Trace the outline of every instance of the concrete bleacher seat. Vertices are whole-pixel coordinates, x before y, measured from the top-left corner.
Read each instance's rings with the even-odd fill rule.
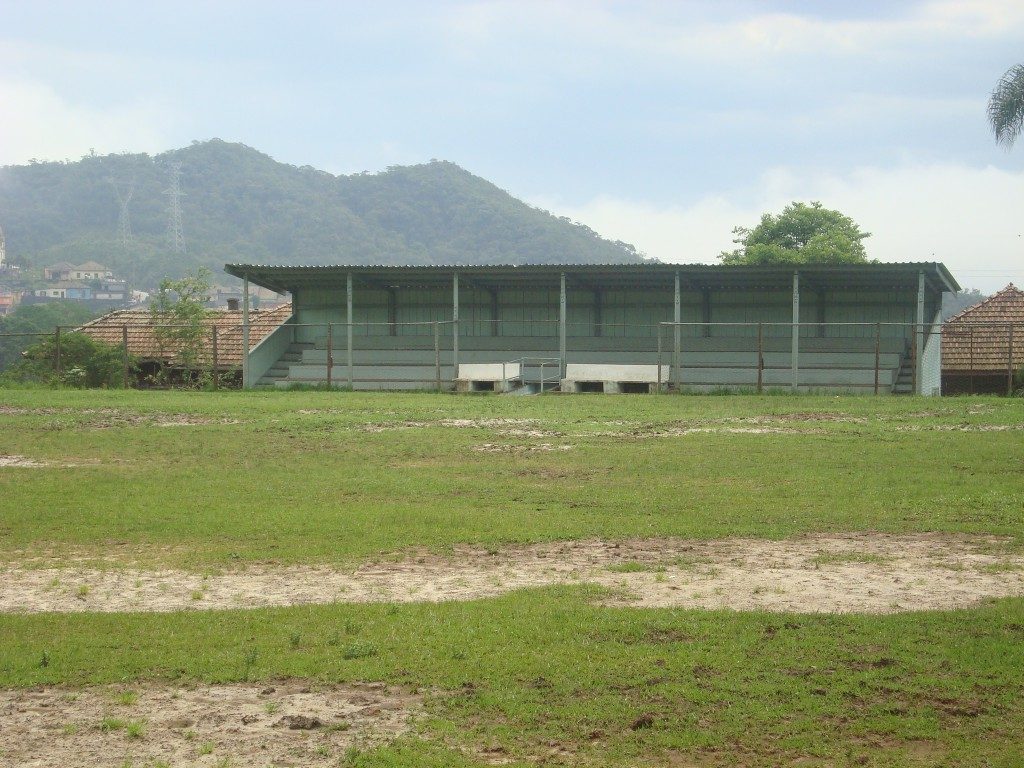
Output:
[[[561,383],[561,392],[601,391],[607,393],[618,393],[632,391],[655,391],[659,381],[658,365],[638,364],[611,364],[574,363],[566,365],[566,374]],[[660,381],[664,384],[667,380],[670,367],[662,364]]]
[[[522,381],[522,373],[520,363],[471,363],[458,365],[458,373],[455,384],[456,390],[461,392],[484,391],[507,392],[520,385]]]

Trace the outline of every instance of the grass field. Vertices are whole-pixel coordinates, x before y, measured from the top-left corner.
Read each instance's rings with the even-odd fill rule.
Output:
[[[249,567],[322,566],[352,569],[369,560],[393,560],[409,550],[446,555],[463,543],[495,549],[549,540],[748,537],[780,539],[832,532],[992,534],[1005,552],[1024,552],[1024,401],[1002,399],[614,396],[516,398],[409,394],[93,392],[0,390],[0,460],[0,568],[178,569],[207,575]],[[438,603],[298,605],[248,610],[0,615],[0,688],[55,685],[68,692],[106,683],[129,688],[298,678],[311,684],[377,681],[426,696],[414,730],[390,744],[296,757],[296,765],[484,765],[489,764],[704,765],[1022,765],[1024,752],[1024,598],[1008,597],[961,610],[844,615],[629,607],[608,603],[607,590],[583,583],[518,590],[492,598]],[[886,557],[822,553],[815,568],[889,567]],[[131,748],[135,767],[161,764],[146,757],[147,736],[139,732]],[[193,765],[250,764],[197,749]]]

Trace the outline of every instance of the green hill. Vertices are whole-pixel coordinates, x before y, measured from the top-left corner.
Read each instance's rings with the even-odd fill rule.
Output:
[[[9,256],[35,269],[57,261],[99,260],[142,285],[154,285],[162,276],[177,276],[204,265],[219,273],[225,262],[309,264],[326,263],[432,264],[557,263],[622,263],[642,260],[631,245],[604,240],[587,227],[531,207],[488,182],[447,161],[390,169],[380,173],[337,176],[306,166],[288,166],[244,145],[212,140],[152,157],[144,154],[88,156],[77,162],[50,162],[0,168],[0,224],[6,233]],[[168,162],[181,163],[182,213],[186,254],[173,254],[167,243]],[[123,249],[118,234],[119,209],[114,183],[125,188],[131,180],[135,186],[129,209],[133,239],[130,249]]]

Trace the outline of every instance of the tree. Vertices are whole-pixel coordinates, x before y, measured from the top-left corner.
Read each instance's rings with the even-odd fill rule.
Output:
[[[741,247],[734,250],[721,253],[718,258],[726,265],[793,263],[863,263],[867,261],[863,240],[869,236],[852,219],[837,211],[825,208],[817,201],[809,203],[793,202],[778,215],[764,214],[759,224],[752,229],[741,227],[733,228],[734,242]]]
[[[988,106],[988,118],[994,132],[997,143],[1002,144],[1009,148],[1024,129],[1024,64],[1019,64],[1007,70],[997,84],[990,98]]]
[[[210,314],[205,305],[209,298],[211,271],[201,267],[195,275],[190,275],[178,280],[164,279],[160,284],[159,290],[151,304],[150,310],[154,333],[162,359],[175,361],[176,366],[186,370],[196,370],[203,352],[205,322]],[[164,378],[168,380],[170,372],[163,370]]]

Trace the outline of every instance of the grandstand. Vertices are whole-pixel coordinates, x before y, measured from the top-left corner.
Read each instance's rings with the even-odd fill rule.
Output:
[[[258,344],[244,362],[246,387],[321,383],[357,389],[451,389],[460,378],[460,366],[515,366],[516,381],[468,382],[466,389],[494,388],[509,392],[533,392],[558,386],[572,370],[585,370],[597,379],[572,388],[584,392],[615,381],[601,379],[603,365],[610,376],[638,370],[654,371],[659,381],[644,383],[627,374],[620,385],[700,391],[743,388],[870,392],[938,392],[941,366],[937,331],[942,292],[960,289],[946,268],[940,263],[726,266],[647,263],[628,265],[434,266],[280,266],[229,264],[225,270],[249,283],[292,295],[292,315]],[[602,387],[605,391],[629,391],[630,387]]]

